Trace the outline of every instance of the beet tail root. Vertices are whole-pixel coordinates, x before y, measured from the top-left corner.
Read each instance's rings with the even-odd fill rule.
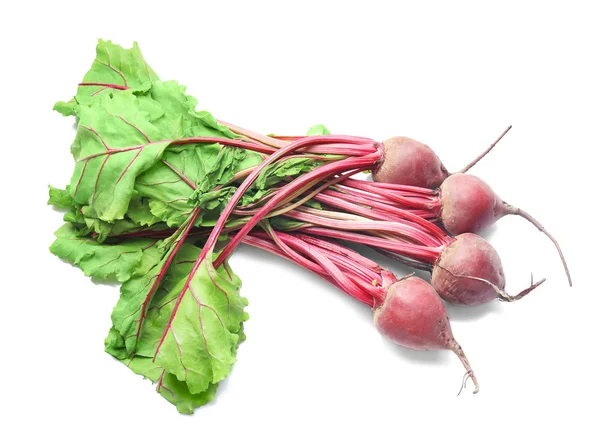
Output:
[[[543,278],[535,283],[534,284],[532,279],[532,284],[527,288],[521,291],[515,295],[509,295],[506,291],[490,281],[482,278],[473,276],[456,274],[446,268],[437,265],[442,269],[454,277],[458,279],[465,279],[474,280],[485,284],[489,286],[496,294],[498,299],[502,301],[509,302],[517,301],[521,299],[527,295],[546,281],[546,278]]]
[[[471,169],[474,166],[493,149],[508,132],[512,127],[510,124],[503,132],[491,145],[472,161],[457,173],[465,173]]]
[[[466,381],[470,378],[474,384],[474,388],[473,393],[475,394],[479,392],[479,385],[478,381],[462,347],[458,343],[456,340],[452,339],[448,345],[448,349],[454,352],[458,357],[467,371],[460,390],[459,396],[462,390],[466,385]]]
[[[536,227],[540,231],[548,237],[552,241],[555,246],[557,250],[564,268],[566,274],[568,279],[569,284],[572,288],[572,281],[570,273],[567,264],[566,260],[561,249],[557,240],[542,226],[540,222],[535,219],[529,214],[521,209],[513,206],[504,202],[504,208],[505,214],[510,215],[517,215],[524,218]]]

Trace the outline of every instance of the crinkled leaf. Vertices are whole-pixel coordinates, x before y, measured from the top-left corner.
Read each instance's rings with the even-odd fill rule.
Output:
[[[228,147],[223,147],[217,144],[205,144],[178,150],[166,150],[163,156],[164,162],[158,163],[138,177],[135,188],[139,195],[150,198],[149,206],[152,213],[170,226],[180,226],[190,213],[195,203],[203,209],[197,221],[198,226],[207,220],[211,222],[214,218],[214,209],[218,212],[223,208],[230,195],[229,188],[213,191],[216,186],[230,182],[235,174],[249,166],[254,166],[262,160],[257,154],[248,154],[244,150]],[[204,203],[210,198],[214,199],[210,204]],[[218,204],[214,202],[216,198],[223,200]],[[189,198],[194,198],[193,203],[188,203]],[[197,188],[195,191],[188,181]]]
[[[164,140],[160,132],[149,122],[147,114],[139,109],[135,95],[120,93],[111,98],[104,99],[103,104],[96,104],[81,109],[77,135],[72,147],[73,155],[77,160],[70,187],[70,194],[76,202],[90,206],[101,220],[110,222],[123,219],[134,191],[134,185],[136,177],[157,162],[170,141]]]
[[[134,275],[120,287],[121,297],[114,308],[111,316],[114,328],[122,335],[124,347],[128,353],[133,353],[143,332],[144,324],[151,304],[160,286],[168,286],[172,275],[177,274],[178,268],[177,264],[172,265],[173,260],[181,259],[186,250],[183,240],[186,234],[184,226],[170,237],[158,244],[155,251],[143,254],[147,267],[139,274]]]
[[[178,406],[178,410],[186,409],[187,413],[202,403],[202,393],[214,393],[213,387],[230,373],[240,341],[244,339],[242,324],[248,317],[244,310],[247,300],[239,295],[241,283],[226,264],[215,270],[210,262],[203,262],[191,278],[190,287],[185,287],[192,267],[201,252],[198,247],[184,243],[178,251],[159,289],[152,298],[136,344],[135,331],[139,325],[143,302],[147,295],[148,284],[158,272],[154,267],[143,276],[133,278],[122,286],[121,297],[112,315],[114,326],[105,342],[107,352],[127,363],[133,371],[158,382],[162,373],[174,376],[173,384],[187,393],[185,400],[162,393],[164,397]],[[188,409],[190,401],[195,405]],[[180,407],[180,401],[188,405]]]
[[[80,268],[87,276],[104,279],[115,278],[120,282],[128,281],[140,270],[144,270],[148,265],[143,262],[143,257],[147,257],[156,250],[156,241],[145,239],[133,239],[124,241],[118,244],[102,244],[91,238],[79,236],[78,230],[70,224],[64,224],[55,234],[57,238],[50,248],[51,252],[60,258]]]
[[[117,88],[111,88],[110,85],[126,88],[132,92],[142,92],[148,90],[152,82],[157,81],[158,77],[145,61],[137,44],[134,41],[132,49],[125,49],[120,46],[109,41],[99,40],[96,49],[96,57],[90,69],[85,75],[78,88],[76,96],[71,101],[55,103],[54,109],[66,116],[75,115],[78,105],[91,103],[95,97],[112,92],[118,92]]]
[[[163,221],[160,218],[152,214],[149,204],[148,198],[138,197],[134,197],[130,203],[128,209],[127,213],[127,217],[133,222],[138,225],[143,226],[152,226]]]
[[[263,171],[262,171],[254,184],[253,189],[263,190],[276,184],[284,180],[289,177],[294,177],[312,170],[322,164],[322,162],[311,158],[303,158],[297,157],[279,161],[274,164],[270,165]]]
[[[218,123],[216,119],[208,112],[204,111],[200,112],[196,111],[198,101],[193,97],[185,93],[186,87],[173,80],[163,82],[159,81],[153,82],[147,93],[137,95],[140,101],[140,107],[153,115],[153,123],[166,137],[179,138],[198,136],[204,136],[230,138],[237,136],[227,127]]]
[[[209,384],[219,382],[228,376],[234,363],[241,323],[247,319],[243,309],[248,302],[239,295],[240,280],[234,276],[232,280],[223,277],[224,270],[217,272],[205,260],[193,277],[189,286],[185,288],[186,278],[179,282],[175,288],[161,300],[159,305],[164,310],[155,310],[153,314],[157,329],[143,341],[153,338],[148,348],[155,356],[155,361],[188,385],[191,393],[198,393],[208,388]],[[160,333],[161,337],[157,338],[155,333]]]
[[[99,219],[84,216],[84,220],[87,232],[92,234],[98,242],[104,242],[107,238],[134,232],[141,229],[141,226],[129,219],[124,219],[116,221],[113,223],[106,222]]]
[[[73,206],[73,201],[72,197],[68,194],[68,186],[66,190],[55,188],[49,185],[49,195],[48,204],[63,209],[69,209]]]
[[[154,363],[152,358],[146,357],[134,356],[130,358],[123,345],[123,337],[112,327],[105,341],[106,351],[118,359],[135,373],[149,379],[156,384],[156,391],[168,401],[175,405],[180,413],[185,414],[192,414],[195,409],[210,402],[215,396],[218,384],[210,384],[206,390],[196,394],[191,394],[185,382],[179,381],[174,375],[169,373],[163,368]]]
[[[217,383],[229,374],[234,363],[241,325],[247,318],[244,308],[248,301],[239,294],[241,283],[238,277],[233,274],[227,266],[221,266],[217,271],[205,260],[191,278],[190,285],[186,286],[193,264],[201,251],[195,246],[184,244],[172,266],[169,270],[169,277],[164,283],[164,287],[152,302],[136,352],[140,356],[153,357],[156,363],[175,375],[181,381],[186,381],[191,393],[199,393],[206,389],[210,383]]]
[[[189,217],[193,211],[194,207],[188,203],[187,199],[179,199],[169,202],[164,202],[153,199],[149,201],[150,212],[170,227],[177,227],[183,224]]]
[[[221,209],[227,204],[235,192],[237,188],[233,186],[225,187],[218,190],[205,192],[203,193],[197,191],[190,197],[190,203],[196,205],[204,210],[214,210],[218,208]]]

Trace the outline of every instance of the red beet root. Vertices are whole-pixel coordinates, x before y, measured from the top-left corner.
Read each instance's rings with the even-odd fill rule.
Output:
[[[440,194],[442,206],[440,217],[445,229],[453,235],[457,235],[465,233],[476,233],[489,226],[505,215],[504,203],[484,181],[475,176],[464,174],[454,174],[445,180],[440,187]]]
[[[461,347],[454,338],[444,304],[432,286],[422,279],[412,276],[400,280],[389,287],[383,303],[374,310],[374,322],[377,329],[381,334],[394,343],[410,348],[421,350],[447,349],[453,351],[460,359],[475,385],[474,393],[478,392],[479,386],[476,378],[464,352]]]
[[[455,241],[444,250],[434,265],[431,280],[432,285],[444,300],[457,304],[471,306],[484,303],[498,298],[504,301],[514,301],[519,300],[545,281],[545,279],[541,280],[513,297],[505,293],[505,278],[500,258],[492,246],[482,238],[474,234],[468,233],[457,236]]]
[[[448,178],[450,174],[434,151],[428,146],[411,138],[399,136],[391,138],[383,142],[383,158],[378,167],[373,169],[373,180],[377,182],[414,186],[426,188],[437,188]],[[458,173],[465,173],[490,152],[511,128],[510,125],[495,142],[490,145],[487,149]]]
[[[438,187],[450,175],[437,155],[426,145],[410,138],[400,136],[391,138],[383,142],[384,157],[380,166],[373,170],[373,181],[430,188]]]

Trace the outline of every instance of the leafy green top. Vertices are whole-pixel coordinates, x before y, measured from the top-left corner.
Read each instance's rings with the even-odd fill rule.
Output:
[[[240,342],[244,340],[243,327],[247,302],[239,293],[241,282],[225,263],[215,270],[211,255],[194,272],[190,271],[200,252],[190,236],[195,226],[212,226],[245,172],[261,163],[264,157],[258,153],[213,142],[197,141],[201,137],[232,139],[237,137],[228,127],[221,125],[209,112],[196,110],[197,100],[185,93],[185,88],[174,81],[162,81],[146,63],[137,44],[127,50],[108,41],[99,41],[95,59],[72,100],[55,104],[55,109],[66,116],[76,116],[78,132],[70,149],[76,162],[69,186],[64,190],[51,187],[49,203],[66,211],[64,218],[67,223],[57,231],[50,252],[78,267],[88,276],[121,282],[120,297],[111,315],[112,325],[105,343],[106,351],[124,363],[133,371],[155,382],[159,393],[185,414],[213,399],[219,382],[230,373]],[[240,207],[257,204],[278,185],[327,161],[327,155],[317,159],[293,156],[269,166],[243,197]],[[153,240],[135,235],[151,229],[157,235],[166,230],[165,234]],[[327,134],[326,127],[319,125],[311,129],[310,134]]]

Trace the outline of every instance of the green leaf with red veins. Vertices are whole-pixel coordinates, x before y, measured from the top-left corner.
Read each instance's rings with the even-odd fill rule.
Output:
[[[151,226],[155,230],[160,230],[168,228],[160,220],[151,213],[146,202],[137,197],[131,203],[125,219],[119,220],[111,223],[100,220],[92,209],[88,206],[81,206],[74,201],[68,192],[68,186],[66,190],[50,187],[48,204],[67,210],[64,216],[64,221],[71,223],[77,228],[78,236],[85,236],[93,232],[95,241],[100,242],[105,241],[108,237],[120,235],[140,230],[145,226]]]
[[[138,46],[134,41],[132,49],[125,49],[109,41],[99,40],[96,49],[96,57],[88,71],[79,85],[76,96],[70,101],[56,103],[54,109],[66,116],[75,115],[78,110],[78,106],[90,104],[96,97],[113,92],[117,92],[121,90],[129,90],[133,92],[144,92],[148,90],[152,82],[159,80],[158,76],[148,65],[144,59]]]
[[[114,328],[106,342],[108,352],[118,358],[134,356],[138,358],[148,358],[156,365],[186,384],[191,394],[200,394],[228,376],[234,363],[239,341],[243,339],[242,324],[248,318],[244,310],[247,300],[239,295],[241,283],[238,277],[232,273],[227,264],[217,269],[205,261],[195,273],[191,269],[200,252],[198,247],[185,243],[179,249],[158,290],[152,298],[136,344],[135,330],[139,325],[143,302],[141,297],[147,295],[147,281],[160,272],[152,270],[143,278],[133,278],[123,285],[120,300],[112,315]]]
[[[80,268],[86,275],[94,278],[107,279],[114,278],[120,282],[129,281],[133,276],[147,270],[151,258],[158,254],[157,241],[141,238],[124,241],[114,245],[102,244],[92,238],[79,236],[78,230],[70,224],[64,224],[55,234],[57,238],[50,248],[51,252],[60,258]]]
[[[176,406],[178,411],[183,414],[192,414],[195,409],[210,402],[215,396],[218,384],[209,384],[208,388],[200,393],[195,394],[191,394],[188,387],[185,382],[180,381],[172,374],[168,373],[165,369],[153,362],[153,358],[136,356],[130,357],[123,347],[123,341],[121,335],[112,327],[105,341],[106,351],[118,359],[135,373],[149,379],[155,384],[157,392],[164,398]]]
[[[176,376],[178,380],[186,382],[191,393],[199,393],[207,389],[210,384],[219,382],[228,376],[234,363],[240,334],[241,325],[247,318],[244,308],[247,304],[247,300],[239,295],[240,279],[229,272],[231,279],[223,266],[216,271],[206,259],[191,277],[189,283],[187,276],[178,282],[149,312],[146,334],[141,338],[137,354],[152,356],[155,362]]]
[[[163,284],[162,282],[170,277],[173,269],[178,267],[172,265],[173,260],[178,256],[182,256],[178,252],[185,246],[184,242],[193,224],[193,220],[199,211],[196,211],[194,215],[190,216],[185,224],[181,227],[171,236],[158,244],[158,255],[151,254],[146,268],[122,285],[121,290],[121,296],[115,307],[111,316],[114,328],[123,336],[123,344],[128,353],[134,353],[143,330],[149,308],[158,291]]]
[[[164,398],[176,406],[178,411],[183,414],[192,414],[196,408],[203,406],[212,400],[215,396],[219,384],[209,384],[207,388],[201,392],[192,394],[186,383],[177,379],[177,377],[154,363],[151,358],[144,358],[136,356],[125,363],[132,371],[149,379],[156,383],[156,391]]]
[[[160,131],[150,123],[148,114],[139,109],[136,97],[127,93],[119,93],[110,98],[108,94],[104,100],[87,107],[82,107],[79,113],[80,117],[76,138],[72,146],[72,150],[76,163],[70,186],[69,193],[77,203],[90,206],[100,220],[111,222],[124,218],[133,193],[135,181],[138,175],[153,166],[161,157],[170,140],[165,140]]]

